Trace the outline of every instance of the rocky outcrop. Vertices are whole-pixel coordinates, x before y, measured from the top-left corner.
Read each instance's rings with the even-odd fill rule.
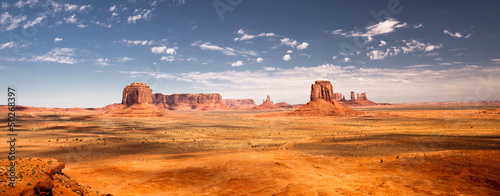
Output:
[[[355,101],[356,100],[354,91],[351,91],[350,98],[351,96],[350,101]]]
[[[359,94],[358,92],[357,97],[357,99],[355,100],[360,101],[367,101],[368,100],[366,96],[366,92]]]
[[[125,104],[129,106],[131,105],[143,103],[148,103],[152,104],[153,103],[152,96],[152,91],[147,84],[135,82],[128,85],[124,88],[123,93],[122,104]]]
[[[54,159],[44,158],[27,158],[16,160],[16,167],[18,170],[16,173],[16,183],[14,188],[4,188],[0,194],[1,195],[20,195],[24,196],[33,195],[71,195],[94,196],[108,196],[111,194],[104,194],[92,189],[88,186],[77,182],[62,171],[65,166],[65,164]],[[7,175],[8,173],[5,168],[9,168],[10,162],[6,159],[0,160],[0,179],[7,179]]]
[[[180,94],[164,95],[160,93],[156,93],[158,94],[153,95],[153,103],[156,105],[162,105],[168,107],[168,109],[176,110],[179,109],[191,109],[204,110],[225,109],[229,108],[223,104],[222,97],[219,93],[212,93],[190,94]]]
[[[270,97],[268,94],[266,99],[265,101],[264,99],[262,104],[258,106],[253,108],[253,110],[268,110],[283,109],[279,106],[278,106],[272,102]]]
[[[323,99],[327,101],[332,101],[334,97],[333,94],[333,88],[331,83],[329,82],[331,81],[316,81],[314,85],[313,83],[311,86],[311,94],[310,99],[311,101],[315,101],[319,99]]]
[[[144,118],[153,117],[160,117],[165,115],[166,113],[158,108],[153,104],[153,98],[156,94],[152,96],[152,91],[147,84],[134,82],[126,86],[123,91],[123,97],[121,105],[111,107],[109,111],[105,113],[117,117],[146,117]]]
[[[334,100],[338,100],[336,101],[343,99],[343,95],[340,93],[333,93],[334,95]]]
[[[316,81],[311,87],[311,96],[309,102],[298,109],[291,113],[291,115],[308,116],[343,116],[356,115],[360,113],[345,106],[333,99],[333,89],[331,83],[328,81]]]
[[[223,99],[223,104],[229,107],[230,108],[236,108],[234,109],[241,108],[250,108],[255,107],[257,106],[254,101],[253,99]]]

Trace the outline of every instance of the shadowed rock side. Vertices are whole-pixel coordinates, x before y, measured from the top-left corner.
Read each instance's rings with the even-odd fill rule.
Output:
[[[308,116],[343,116],[356,115],[361,113],[345,106],[334,100],[333,88],[330,81],[316,81],[311,87],[311,93],[310,100],[308,103],[291,113],[291,115]]]
[[[16,166],[16,181],[15,188],[8,186],[6,182],[0,182],[3,186],[0,195],[18,195],[25,196],[38,195],[69,196],[110,196],[110,194],[104,194],[90,188],[91,187],[77,182],[61,171],[65,166],[65,164],[54,159],[44,158],[26,158],[24,159],[15,160]],[[9,168],[11,163],[6,159],[0,160],[0,175],[1,179],[7,179],[8,170],[5,168]]]
[[[121,105],[114,106],[105,114],[109,114],[115,117],[155,117],[155,116],[159,117],[165,115],[166,113],[152,104],[153,100],[152,90],[144,83],[139,83],[135,82],[126,86],[123,91],[123,97]]]

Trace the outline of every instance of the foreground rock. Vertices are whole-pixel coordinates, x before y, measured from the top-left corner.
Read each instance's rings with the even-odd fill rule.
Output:
[[[6,181],[0,181],[1,190],[0,195],[18,195],[25,196],[38,195],[69,196],[110,196],[110,194],[105,194],[95,190],[91,189],[91,187],[77,182],[61,171],[65,166],[65,164],[54,159],[44,158],[26,158],[15,161],[17,170],[16,175],[16,183],[14,188],[10,187]],[[8,169],[11,162],[6,159],[0,160],[0,179],[7,179]]]
[[[356,111],[345,106],[334,100],[333,88],[330,81],[317,81],[311,85],[311,94],[310,101],[306,104],[295,111],[291,113],[292,115],[307,116],[347,116],[360,114],[360,112]]]

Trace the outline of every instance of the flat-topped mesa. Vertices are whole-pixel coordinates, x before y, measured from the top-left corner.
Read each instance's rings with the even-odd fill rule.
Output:
[[[356,100],[356,99],[354,91],[351,91],[350,97],[352,98],[349,100],[354,101]]]
[[[145,83],[141,83],[135,82],[128,85],[124,88],[123,93],[122,104],[129,106],[131,105],[143,103],[153,103],[152,96],[152,89]]]
[[[257,106],[254,101],[253,99],[223,99],[223,104],[231,108],[250,108],[255,107]]]
[[[165,107],[165,108],[177,110],[178,109],[193,109],[204,110],[225,109],[229,108],[223,104],[222,97],[219,93],[210,93],[188,94],[180,94],[164,95],[160,93],[156,93],[158,94],[153,95],[153,102],[155,105]]]
[[[319,99],[323,99],[329,102],[331,102],[334,100],[333,89],[332,84],[328,81],[323,80],[322,80],[315,81],[315,84],[312,84],[311,87],[311,94],[310,99],[311,101],[315,101]]]

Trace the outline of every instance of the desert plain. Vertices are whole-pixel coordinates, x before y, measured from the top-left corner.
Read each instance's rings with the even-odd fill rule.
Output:
[[[275,111],[232,110],[208,111],[167,111],[164,116],[152,117],[124,117],[109,115],[102,109],[53,109],[22,107],[17,111],[17,162],[29,159],[44,160],[52,158],[65,164],[62,173],[91,191],[72,192],[63,190],[53,191],[53,195],[95,195],[107,193],[114,195],[446,195],[500,195],[500,105],[425,105],[413,104],[352,107],[361,114],[353,116],[332,116],[320,117],[284,116],[279,114],[294,109]],[[35,165],[18,168],[18,173],[26,175],[17,179],[16,188],[7,187],[7,177],[8,159],[2,159],[2,178],[0,185],[1,195],[18,195],[25,189],[34,186],[36,180]],[[0,142],[0,154],[8,155],[8,143]],[[7,126],[2,125],[1,135],[7,135]],[[7,116],[7,111],[2,108],[0,115]],[[54,188],[66,185],[55,183]],[[2,124],[7,122],[3,117]]]

